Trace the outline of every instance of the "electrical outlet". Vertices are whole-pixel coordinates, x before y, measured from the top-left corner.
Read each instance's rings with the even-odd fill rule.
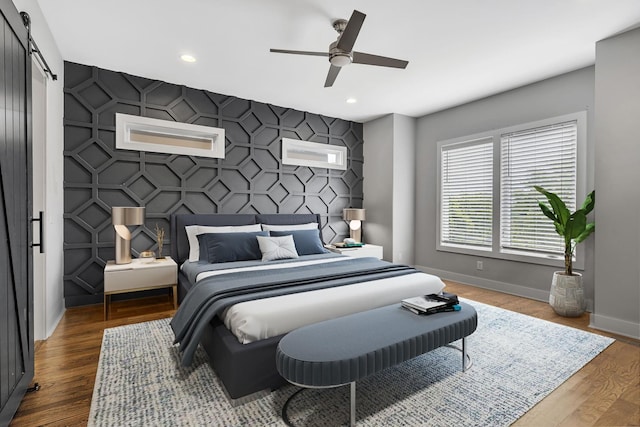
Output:
[[[483,261],[477,261],[476,269],[479,270],[483,270]]]

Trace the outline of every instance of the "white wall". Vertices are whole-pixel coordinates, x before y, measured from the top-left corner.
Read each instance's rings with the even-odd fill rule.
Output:
[[[392,249],[392,262],[404,264],[414,264],[414,246],[415,190],[415,165],[415,119],[394,113],[393,142],[393,193],[392,204],[393,208],[392,233],[393,244]]]
[[[42,287],[44,297],[44,307],[34,307],[34,310],[45,310],[45,335],[34,338],[43,340],[52,334],[64,312],[63,271],[63,148],[63,94],[64,69],[63,60],[36,0],[12,0],[18,11],[25,11],[31,16],[31,28],[32,36],[38,45],[49,65],[58,76],[57,82],[49,79],[47,83],[47,115],[46,132],[47,136],[45,158],[45,217],[44,236],[46,259],[45,275],[46,283],[34,283],[34,287]]]
[[[363,172],[364,179],[363,184],[363,206],[366,210],[366,219],[363,223],[363,237],[365,242],[384,246],[384,259],[391,260],[393,244],[392,234],[393,224],[393,211],[392,207],[393,193],[393,170],[392,166],[393,152],[393,114],[363,124],[363,137],[364,141],[363,150],[364,161]]]
[[[384,259],[403,264],[413,264],[414,232],[413,228],[415,209],[414,205],[415,185],[415,119],[397,114],[392,114],[364,124],[364,201],[363,205],[366,210],[366,219],[364,226],[366,242],[384,246]]]
[[[596,182],[595,283],[595,308],[591,319],[593,327],[640,338],[640,129],[639,125],[640,115],[640,28],[599,42],[596,47],[595,88],[596,112],[596,157],[595,164]]]
[[[587,189],[593,188],[593,139],[594,67],[589,67],[476,101],[417,119],[416,138],[416,200],[415,229],[416,235],[415,264],[442,277],[514,294],[547,301],[553,271],[562,269],[562,261],[555,267],[436,251],[437,199],[437,142],[491,130],[586,110],[587,114]],[[594,239],[590,238],[578,248],[586,252],[584,282],[588,300],[592,304],[594,279],[593,254]],[[482,271],[476,269],[476,260],[483,260],[484,267]]]

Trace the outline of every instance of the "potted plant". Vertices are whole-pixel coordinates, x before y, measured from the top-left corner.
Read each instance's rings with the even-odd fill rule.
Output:
[[[587,215],[593,210],[595,202],[595,191],[591,192],[586,198],[581,208],[571,213],[559,196],[538,186],[533,187],[546,197],[549,203],[550,207],[539,201],[540,208],[546,217],[554,222],[555,230],[564,239],[564,260],[565,270],[554,272],[549,300],[550,304],[556,313],[565,316],[580,316],[585,310],[585,300],[581,274],[573,272],[573,256],[576,245],[586,239],[595,229],[595,223],[587,221]]]

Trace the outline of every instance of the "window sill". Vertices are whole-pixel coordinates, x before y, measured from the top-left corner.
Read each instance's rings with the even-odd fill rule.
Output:
[[[436,251],[445,252],[490,258],[533,264],[555,267],[560,270],[564,270],[564,261],[563,257],[555,255],[538,255],[510,250],[503,250],[499,252],[489,249],[482,249],[459,245],[437,245]],[[580,257],[574,260],[573,265],[574,269],[580,271],[584,270],[584,260]]]

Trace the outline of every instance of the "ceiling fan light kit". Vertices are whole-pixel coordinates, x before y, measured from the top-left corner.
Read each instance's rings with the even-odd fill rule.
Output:
[[[352,57],[350,52],[345,52],[336,47],[337,41],[330,44],[329,55],[329,60],[331,64],[337,67],[342,67],[351,63],[352,61]]]
[[[353,51],[353,47],[365,19],[366,15],[361,12],[354,10],[349,20],[339,19],[333,22],[333,27],[339,34],[337,40],[330,44],[328,52],[299,51],[279,49],[269,49],[274,53],[280,53],[329,57],[330,66],[325,83],[324,87],[331,87],[342,67],[354,63],[404,69],[408,65],[408,61]]]

